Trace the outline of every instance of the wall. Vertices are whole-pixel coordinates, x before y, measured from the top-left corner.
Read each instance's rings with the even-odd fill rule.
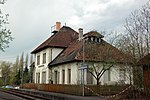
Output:
[[[63,70],[65,70],[65,80],[64,84],[68,84],[68,69],[71,69],[71,84],[77,84],[78,78],[77,74],[78,76],[78,66],[77,68],[78,64],[76,61],[75,63],[73,63],[63,64],[58,66],[52,67],[52,72],[53,76],[52,74],[52,79],[55,85],[55,75],[54,74],[56,70],[59,74],[60,72],[59,76],[60,75],[58,78],[59,81],[58,84],[63,84],[63,80],[62,82],[63,78],[63,74],[62,76],[63,72],[62,74]]]
[[[130,84],[130,80],[132,83],[132,76],[131,72],[132,68],[130,66],[119,64],[117,64],[110,68],[110,81],[108,78],[108,72],[106,71],[102,76],[100,80],[100,84],[103,85],[105,84],[109,85],[124,84]],[[58,83],[56,84],[63,84],[62,78],[64,77],[62,77],[63,75],[63,71],[61,70],[65,70],[65,82],[64,84],[68,84],[68,72],[67,74],[68,69],[71,69],[71,84],[80,84],[82,79],[81,78],[81,70],[79,70],[80,67],[82,63],[78,62],[76,62],[72,63],[64,64],[53,67],[52,68],[52,78],[55,85],[55,74],[54,76],[55,71],[58,71],[59,75],[59,77],[57,77]],[[120,81],[120,69],[125,69],[125,71],[124,75],[125,79],[122,81]],[[87,71],[85,68],[84,73],[84,83],[87,84]],[[102,68],[102,64],[96,63],[94,63],[101,67],[98,68],[99,72],[100,72]],[[93,84],[96,84],[96,80],[93,76]],[[91,67],[89,63],[88,66],[89,68],[92,67],[92,65]]]
[[[36,56],[35,65],[35,74],[34,74],[36,77],[36,73],[40,73],[40,83],[42,83],[42,72],[46,71],[46,82],[44,83],[50,83],[50,79],[52,79],[55,84],[55,77],[54,75],[55,71],[58,71],[58,75],[57,80],[58,78],[58,84],[68,84],[68,69],[71,69],[71,84],[80,84],[81,82],[81,70],[79,70],[79,66],[80,67],[82,63],[78,62],[64,64],[57,66],[52,67],[52,74],[48,67],[49,62],[55,59],[59,53],[61,53],[63,49],[57,48],[48,48],[46,49],[41,51],[37,53],[36,52],[35,58]],[[102,85],[105,84],[114,84],[119,83],[120,77],[120,71],[119,73],[120,68],[125,68],[125,75],[126,77],[124,83],[129,84],[132,78],[131,71],[132,70],[129,66],[121,64],[118,64],[116,65],[109,70],[111,70],[110,75],[110,80],[108,80],[108,74],[107,70],[101,78],[100,81]],[[84,82],[86,85],[87,74],[87,70],[84,70]],[[46,53],[46,63],[44,64],[42,63],[43,59],[43,53]],[[62,70],[65,70],[65,82],[63,83],[62,74]],[[40,55],[40,65],[37,65],[37,56]],[[96,84],[96,80],[97,79],[93,78],[93,84]],[[94,64],[99,64],[99,66],[102,66],[102,64],[96,63]],[[35,84],[37,80],[37,79],[35,76]],[[101,70],[102,67],[98,69],[99,70]],[[88,66],[91,67],[93,67],[92,66]],[[90,63],[88,64],[90,65]]]
[[[35,54],[35,71],[34,76],[35,74],[35,84],[37,80],[36,73],[40,73],[40,83],[42,83],[42,72],[44,72],[45,70],[46,74],[46,82],[44,83],[49,83],[49,70],[48,65],[60,52],[64,49],[56,48],[49,48],[45,49]],[[46,53],[46,63],[43,64],[43,54]],[[40,54],[40,63],[41,64],[37,65],[37,56],[39,56]]]

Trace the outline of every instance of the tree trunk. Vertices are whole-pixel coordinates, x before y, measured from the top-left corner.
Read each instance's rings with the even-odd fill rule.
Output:
[[[97,85],[99,85],[99,80],[100,78],[95,79],[97,80]]]

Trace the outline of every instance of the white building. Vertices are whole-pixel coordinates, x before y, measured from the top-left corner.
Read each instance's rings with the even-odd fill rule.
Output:
[[[123,82],[127,84],[131,82],[132,81],[131,68],[130,66],[129,66],[131,62],[130,57],[124,54],[114,47],[105,41],[103,40],[103,36],[97,32],[96,31],[92,31],[87,33],[83,35],[83,31],[80,27],[79,32],[79,33],[70,28],[71,27],[64,26],[61,28],[60,22],[56,22],[56,30],[52,32],[54,33],[54,34],[44,42],[35,49],[32,53],[35,54],[36,59],[35,62],[35,72],[34,70],[35,83],[49,83],[53,82],[55,84],[80,84],[83,77],[83,72],[81,72],[81,66],[83,62],[88,66],[89,72],[86,68],[84,71],[84,83],[87,84],[96,84],[96,80],[94,77],[96,74],[92,69],[96,68],[96,71],[100,73],[101,70],[104,66],[104,68],[108,68],[109,66],[113,65],[110,69],[105,72],[102,76],[100,80],[101,84],[114,84],[119,82]],[[93,72],[93,77],[92,75],[90,72]]]

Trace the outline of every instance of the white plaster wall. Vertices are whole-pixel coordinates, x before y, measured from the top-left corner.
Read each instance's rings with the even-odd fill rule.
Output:
[[[58,55],[59,54],[64,50],[61,48],[51,48],[52,50],[52,60],[54,60]]]
[[[35,83],[36,81],[36,73],[40,73],[40,83],[42,83],[42,72],[45,71],[46,71],[46,83],[49,83],[49,76],[50,78],[49,74],[49,70],[48,65],[51,61],[51,60],[56,59],[54,58],[58,56],[57,55],[64,49],[56,48],[48,48],[46,49],[41,51],[35,54],[35,75],[34,73],[35,77]],[[43,64],[43,54],[46,53],[46,62],[47,63]],[[40,55],[40,63],[41,64],[37,65],[37,56]]]
[[[125,65],[119,64],[117,65],[115,65],[115,66],[111,68],[111,78],[110,76],[111,81],[119,84],[120,78],[119,74],[121,74],[119,72],[121,71],[118,69],[122,68],[125,68],[125,82],[124,80],[125,84],[130,84],[130,80],[132,84],[133,79],[132,81],[132,67],[128,65],[129,66]],[[103,82],[106,83],[108,82]]]
[[[59,84],[62,84],[62,70],[65,70],[65,83],[63,84],[68,84],[68,69],[71,69],[71,84],[77,84],[78,78],[78,69],[76,61],[75,63],[73,63],[63,64],[58,66],[52,67],[52,71],[53,75],[55,70],[56,71],[60,72],[59,81],[58,85]],[[53,76],[53,82],[54,80],[54,74]]]
[[[115,84],[119,83],[120,79],[119,75],[119,71],[120,67],[122,67],[126,69],[125,74],[126,79],[125,77],[125,83],[128,84],[129,84],[131,80],[132,83],[133,74],[132,76],[132,70],[131,66],[127,65],[129,66],[125,65],[117,64],[119,65],[113,65],[115,66],[111,67],[110,72],[111,70],[110,75],[110,81],[107,81],[109,80],[105,78],[108,78],[108,74],[107,71],[104,73],[100,80],[100,81],[102,85],[110,83]],[[96,84],[96,80],[93,76],[93,84]],[[89,66],[89,68],[93,66],[90,66],[90,63],[88,66]],[[103,64],[99,64],[99,66],[103,66],[101,65]],[[99,69],[100,71],[102,67]]]
[[[82,63],[79,63],[75,62],[77,63],[72,63],[64,64],[57,66],[53,67],[53,74],[56,69],[59,73],[60,72],[59,80],[59,84],[62,84],[62,70],[65,70],[65,84],[68,84],[68,69],[71,69],[71,84],[80,84],[81,80],[81,70],[79,70],[79,68],[81,64]],[[105,80],[106,76],[108,79],[108,75],[107,74],[109,73],[107,73],[101,77],[100,81],[102,85],[107,84],[111,82],[113,84],[114,84],[118,83],[120,78],[119,77],[119,68],[120,66],[118,65],[113,65],[115,66],[111,68],[110,76],[110,80],[109,82],[106,78]],[[125,83],[128,84],[130,83],[130,80],[129,75],[131,75],[127,70],[126,73],[126,78]],[[86,85],[86,72],[87,72],[85,69],[84,74],[84,82]],[[93,78],[93,84],[96,84],[96,80],[97,79]],[[124,66],[122,64],[121,67],[125,67],[126,68],[128,67],[128,69],[132,69],[128,66]],[[89,67],[91,67],[90,64]],[[100,68],[99,70],[101,70]]]

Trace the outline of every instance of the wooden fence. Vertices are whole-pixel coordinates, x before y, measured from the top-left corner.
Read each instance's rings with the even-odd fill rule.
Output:
[[[82,85],[70,85],[54,84],[41,84],[27,83],[29,84],[25,84],[24,83],[23,88],[30,89],[34,89],[38,90],[51,92],[62,93],[76,95],[82,95],[82,89],[83,89]],[[91,96],[92,95],[101,95],[105,96],[112,95],[116,94],[128,87],[129,85],[120,86],[120,85],[111,86],[109,85],[110,86],[105,85],[101,86],[103,85],[85,85],[85,95]]]

